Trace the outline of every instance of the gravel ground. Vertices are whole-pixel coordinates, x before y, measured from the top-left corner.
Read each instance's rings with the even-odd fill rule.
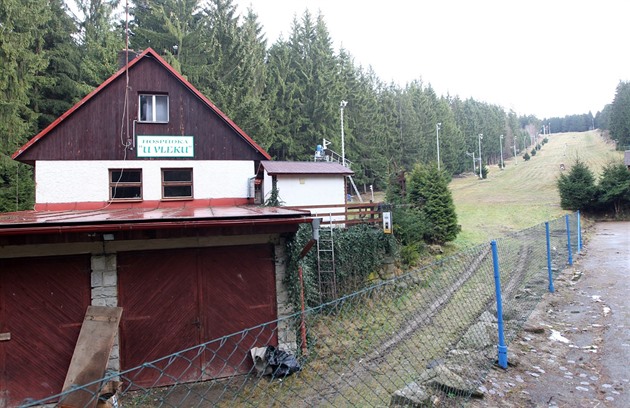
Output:
[[[596,224],[581,253],[574,257],[574,264],[561,271],[554,284],[556,291],[546,295],[530,317],[524,329],[508,346],[508,360],[517,365],[504,370],[497,368],[490,371],[481,389],[485,394],[484,398],[472,401],[468,406],[477,407],[630,407],[630,222],[607,222]]]

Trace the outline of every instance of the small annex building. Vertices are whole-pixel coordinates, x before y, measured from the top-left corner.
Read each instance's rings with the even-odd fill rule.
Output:
[[[326,214],[339,213],[341,207],[347,203],[347,178],[355,173],[350,169],[336,162],[324,161],[302,162],[280,161],[262,161],[258,169],[256,181],[257,191],[260,191],[258,202],[263,202],[270,197],[275,185],[278,202],[284,207],[298,207],[308,210],[315,216],[322,217],[326,223],[330,219],[343,219],[343,216],[326,217]]]
[[[0,407],[14,406],[25,398],[39,399],[60,393],[88,305],[123,307],[117,342],[110,358],[110,369],[124,371],[184,349],[270,321],[292,312],[282,283],[285,271],[284,241],[311,219],[307,211],[255,205],[253,183],[261,163],[270,160],[270,155],[154,51],[148,48],[14,153],[13,159],[35,166],[36,198],[35,210],[0,214]],[[247,355],[250,348],[270,344],[289,347],[295,344],[295,332],[279,323],[241,337],[237,343],[227,340],[221,349],[210,346],[203,352],[165,365],[158,370],[142,370],[134,375],[134,386],[153,386],[223,377],[248,371],[251,363]]]

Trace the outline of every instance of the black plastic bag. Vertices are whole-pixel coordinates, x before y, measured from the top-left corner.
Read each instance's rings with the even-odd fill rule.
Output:
[[[265,357],[269,366],[272,368],[271,376],[275,378],[280,377],[285,377],[301,370],[301,366],[295,357],[287,352],[277,349],[273,346],[267,346]]]

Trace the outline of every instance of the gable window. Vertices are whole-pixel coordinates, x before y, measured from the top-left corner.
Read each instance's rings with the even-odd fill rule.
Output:
[[[148,122],[167,123],[169,119],[169,102],[168,95],[140,94],[139,107],[139,113],[138,117],[140,122]]]
[[[176,169],[162,169],[162,198],[167,199],[189,199],[193,198],[193,187],[192,168],[178,168]]]
[[[119,201],[142,200],[142,169],[109,169],[109,182],[110,200],[115,201]]]

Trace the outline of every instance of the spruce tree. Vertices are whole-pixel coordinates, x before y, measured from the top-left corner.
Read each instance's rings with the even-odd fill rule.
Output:
[[[268,53],[267,72],[264,98],[269,109],[269,125],[271,130],[267,137],[259,142],[275,160],[288,160],[297,157],[298,149],[297,133],[301,122],[300,110],[299,85],[295,80],[296,74],[291,62],[293,57],[288,42],[279,39],[270,49]]]
[[[610,121],[609,126],[612,139],[616,141],[618,146],[624,149],[628,149],[630,145],[630,82],[620,82],[617,88],[615,96],[612,105],[610,116]]]
[[[31,99],[40,74],[48,64],[47,56],[42,51],[45,26],[51,17],[46,0],[31,1],[28,8],[20,0],[8,0],[0,2],[0,212],[30,209],[33,203],[33,190],[32,171],[30,167],[11,160],[10,155],[31,136],[36,132],[37,115],[31,107]]]
[[[616,218],[620,216],[624,207],[630,204],[630,172],[624,163],[620,161],[608,163],[603,169],[598,185],[599,195],[598,199],[600,206],[605,207],[613,206]]]
[[[208,62],[204,56],[208,48],[215,46],[208,38],[201,38],[201,29],[203,21],[203,14],[200,0],[137,0],[131,11],[133,18],[130,24],[133,35],[130,39],[132,48],[141,51],[150,47],[165,58],[168,63],[194,83],[198,85],[198,80],[203,77],[203,66]],[[201,45],[205,43],[205,48]]]
[[[36,134],[69,109],[85,95],[85,89],[79,82],[79,68],[82,57],[78,46],[74,38],[78,33],[78,29],[74,21],[68,13],[67,4],[62,0],[50,0],[49,5],[52,17],[46,22],[42,45],[39,50],[48,60],[47,68],[38,74],[31,100],[32,109],[38,114],[37,128],[34,132]]]
[[[409,177],[407,184],[409,203],[420,209],[427,223],[427,227],[424,236],[425,241],[432,244],[442,244],[454,240],[461,229],[457,222],[457,217],[451,193],[448,187],[448,179],[443,171],[438,170],[436,164],[432,164],[425,166],[418,164],[414,168]]]
[[[79,28],[79,34],[78,39],[81,56],[79,67],[79,81],[83,84],[83,94],[89,93],[118,70],[118,53],[125,48],[124,33],[115,23],[115,10],[118,4],[118,0],[74,0],[80,14],[74,19]]]
[[[560,204],[563,209],[570,210],[592,210],[596,201],[596,193],[595,178],[592,171],[587,166],[587,165],[578,158],[572,166],[568,174],[562,173],[557,181],[557,185],[561,200]]]

